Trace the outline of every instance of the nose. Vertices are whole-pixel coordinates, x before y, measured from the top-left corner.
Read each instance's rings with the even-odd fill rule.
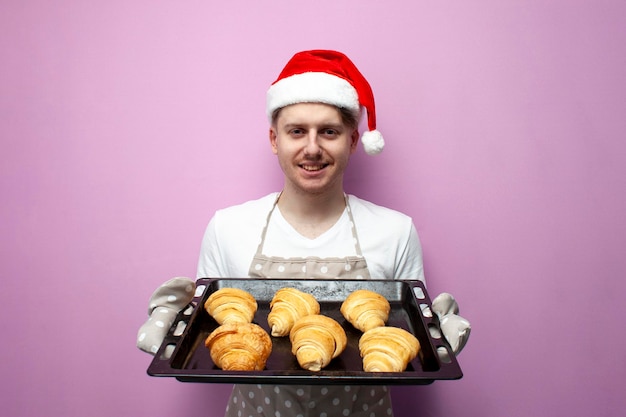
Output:
[[[319,144],[319,138],[317,130],[311,129],[307,136],[307,140],[304,151],[305,155],[314,156],[321,154],[321,148]]]

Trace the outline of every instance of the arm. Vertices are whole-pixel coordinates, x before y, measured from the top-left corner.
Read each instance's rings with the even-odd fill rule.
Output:
[[[214,216],[210,221],[207,227],[202,240],[198,264],[197,271],[197,278],[202,278],[211,277],[215,278],[225,276],[224,271],[222,271],[220,259],[221,259],[217,236],[216,217]]]
[[[444,292],[435,297],[432,302],[432,310],[439,318],[441,331],[455,354],[458,354],[464,347],[469,339],[471,328],[470,322],[466,319],[458,315],[459,311],[458,304],[452,295]],[[414,225],[412,225],[411,231],[406,245],[406,249],[397,263],[396,270],[396,276],[406,279],[419,279],[423,282],[425,282],[422,260],[422,248]],[[440,354],[447,355],[447,352]]]
[[[424,274],[422,248],[415,226],[411,223],[410,228],[404,248],[400,253],[399,258],[395,261],[394,276],[397,279],[417,279],[425,283],[425,278]]]
[[[137,337],[137,347],[144,352],[155,355],[179,312],[189,304],[194,297],[196,288],[195,283],[192,279],[184,277],[177,277],[169,280],[157,288],[149,299],[148,320],[140,327]],[[214,247],[215,226],[213,218],[207,227],[202,243],[197,274],[198,278],[213,276],[217,276],[218,272],[215,261],[217,248]]]

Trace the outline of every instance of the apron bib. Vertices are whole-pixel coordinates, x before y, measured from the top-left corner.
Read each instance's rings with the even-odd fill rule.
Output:
[[[368,417],[393,416],[388,388],[384,386],[357,386],[285,385],[246,385],[236,384],[233,389],[226,411],[226,417],[246,417],[250,416],[277,417],[313,417],[338,415],[345,416]],[[249,268],[249,276],[253,278],[294,278],[298,279],[337,278],[370,279],[366,261],[362,254],[352,213],[346,195],[346,208],[351,226],[356,256],[318,258],[320,257],[286,258],[263,255],[263,248],[270,219],[277,203],[277,198],[266,220],[259,245]]]
[[[347,212],[351,226],[351,230],[355,247],[356,256],[336,257],[321,258],[317,257],[299,257],[287,258],[272,256],[267,256],[262,253],[267,231],[271,217],[277,205],[279,194],[267,217],[259,245],[249,268],[249,276],[253,278],[293,278],[297,279],[312,278],[342,278],[369,279],[370,276],[365,259],[362,254],[354,221],[347,197],[345,199]]]

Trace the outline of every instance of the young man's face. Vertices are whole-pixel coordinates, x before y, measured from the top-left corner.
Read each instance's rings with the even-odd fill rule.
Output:
[[[282,109],[275,123],[270,129],[270,141],[273,151],[278,157],[279,163],[285,175],[286,181],[285,187],[294,187],[299,191],[315,194],[334,191],[343,192],[343,175],[351,154],[356,150],[359,135],[358,130],[344,124],[340,112],[336,107],[324,104],[314,103],[302,103],[288,106]]]

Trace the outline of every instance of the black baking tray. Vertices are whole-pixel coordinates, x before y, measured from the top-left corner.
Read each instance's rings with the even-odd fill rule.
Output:
[[[147,371],[149,375],[157,377],[173,377],[184,382],[277,384],[372,385],[425,385],[437,380],[453,380],[462,378],[462,371],[445,338],[440,336],[438,317],[431,312],[431,301],[422,281],[412,280],[277,279],[212,279],[204,278],[197,281],[196,296],[190,305],[179,313]],[[321,313],[337,320],[345,330],[348,338],[348,344],[344,352],[320,372],[302,370],[291,352],[291,345],[288,337],[272,337],[273,349],[263,371],[223,371],[214,364],[204,343],[205,339],[218,325],[203,307],[208,295],[224,287],[240,288],[249,292],[257,299],[258,309],[253,321],[269,332],[267,321],[270,301],[278,289],[285,287],[293,287],[313,294],[320,304]],[[389,300],[391,309],[387,325],[403,328],[416,336],[421,346],[420,353],[403,372],[366,372],[362,370],[362,360],[359,353],[358,341],[362,333],[345,320],[340,312],[340,305],[350,293],[357,289],[368,289],[379,293]],[[441,360],[437,350],[445,350],[447,359]]]

